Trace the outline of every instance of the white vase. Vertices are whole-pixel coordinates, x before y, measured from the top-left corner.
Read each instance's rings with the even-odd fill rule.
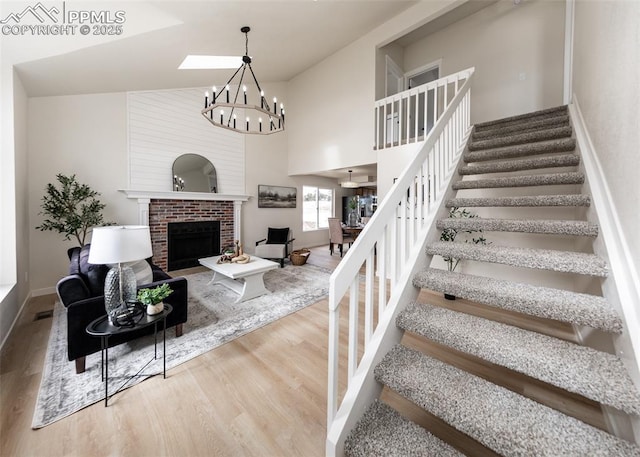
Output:
[[[164,310],[164,304],[165,303],[161,302],[154,305],[147,305],[146,312],[149,315],[154,315],[160,313]]]

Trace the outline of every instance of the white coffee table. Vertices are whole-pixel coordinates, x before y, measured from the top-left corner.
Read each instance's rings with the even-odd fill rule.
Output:
[[[214,274],[209,284],[219,283],[239,294],[236,304],[271,292],[264,285],[263,274],[268,271],[279,268],[278,263],[257,257],[251,255],[251,261],[245,264],[233,263],[217,263],[220,256],[206,257],[198,260],[200,264],[212,270]]]

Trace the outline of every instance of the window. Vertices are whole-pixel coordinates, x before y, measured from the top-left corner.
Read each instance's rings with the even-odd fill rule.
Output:
[[[303,231],[318,230],[316,229],[328,228],[328,218],[333,216],[333,189],[325,189],[309,186],[303,186]]]

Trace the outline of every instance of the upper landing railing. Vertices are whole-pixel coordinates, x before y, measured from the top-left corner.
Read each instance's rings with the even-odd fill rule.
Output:
[[[465,70],[379,100],[375,104],[375,136],[374,149],[381,149],[423,141],[434,126],[452,99],[458,91],[459,87],[469,76],[473,70]]]

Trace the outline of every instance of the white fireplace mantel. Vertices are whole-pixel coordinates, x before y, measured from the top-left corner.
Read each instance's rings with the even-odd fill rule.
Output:
[[[161,191],[131,190],[123,189],[119,191],[122,192],[130,199],[134,199],[138,201],[139,225],[149,225],[149,206],[152,199],[165,200],[196,200],[219,201],[234,201],[234,239],[241,239],[241,209],[242,203],[248,201],[251,196],[245,195],[235,195],[212,193],[190,192]]]
[[[196,192],[157,191],[135,190],[128,190],[124,189],[119,191],[124,193],[130,199],[153,199],[176,200],[198,200],[221,201],[238,201],[243,202],[248,200],[251,197],[247,195],[235,195],[214,193]]]

